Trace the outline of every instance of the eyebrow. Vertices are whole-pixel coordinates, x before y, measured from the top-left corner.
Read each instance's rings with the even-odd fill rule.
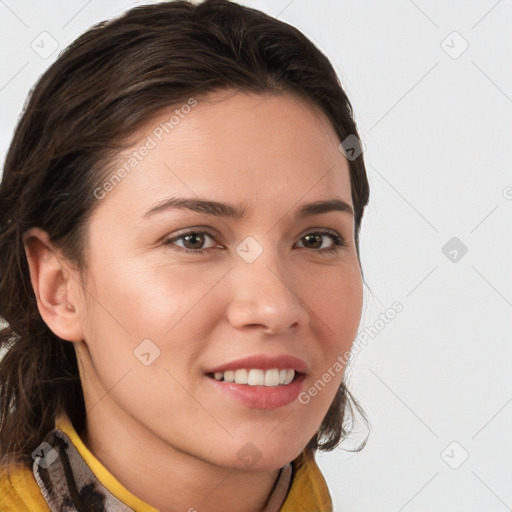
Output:
[[[144,214],[143,218],[147,218],[161,212],[175,209],[184,210],[188,210],[214,216],[226,217],[236,219],[241,219],[246,215],[247,211],[243,205],[236,205],[210,200],[191,198],[181,198],[171,197],[156,204]],[[353,215],[353,209],[348,203],[337,197],[326,200],[320,200],[304,204],[295,213],[295,218],[303,218],[332,211],[339,211],[348,213]]]

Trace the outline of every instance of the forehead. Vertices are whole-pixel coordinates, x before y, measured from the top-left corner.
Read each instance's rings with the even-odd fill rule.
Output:
[[[171,196],[195,196],[221,201],[234,199],[255,208],[260,203],[278,205],[284,201],[308,201],[339,196],[351,204],[349,167],[347,160],[338,149],[339,141],[331,124],[323,113],[293,94],[260,95],[229,91],[213,94],[203,99],[193,99],[159,114],[135,134],[131,148],[120,153],[107,180],[119,169],[124,169],[123,176],[108,195],[106,202],[126,201],[134,203],[135,211]]]

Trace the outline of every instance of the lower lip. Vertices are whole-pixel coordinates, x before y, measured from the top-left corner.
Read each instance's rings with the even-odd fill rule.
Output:
[[[265,409],[276,409],[287,405],[295,401],[298,397],[303,387],[303,382],[305,378],[305,374],[299,374],[290,384],[272,387],[262,386],[252,386],[221,381],[208,377],[206,377],[217,389],[246,406],[250,408]]]

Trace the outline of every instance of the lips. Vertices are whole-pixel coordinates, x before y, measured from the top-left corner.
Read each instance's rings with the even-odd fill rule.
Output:
[[[257,355],[232,361],[210,369],[206,373],[209,382],[226,396],[235,400],[248,407],[264,409],[275,409],[286,405],[296,400],[302,389],[307,367],[304,361],[293,356],[283,355],[272,357]]]
[[[264,370],[279,369],[292,369],[300,373],[306,373],[307,369],[306,363],[302,360],[296,357],[288,355],[269,356],[261,355],[255,355],[244,358],[235,360],[209,369],[205,372],[213,374],[230,370],[234,371],[240,369],[259,369]]]

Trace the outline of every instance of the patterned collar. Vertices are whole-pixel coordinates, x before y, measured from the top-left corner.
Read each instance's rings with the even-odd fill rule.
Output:
[[[84,459],[79,450],[88,452],[87,459],[91,455],[67,418],[61,418],[54,429],[50,431],[34,453],[33,474],[43,496],[52,512],[132,512],[136,510],[140,512],[158,512],[158,510],[130,494],[129,504],[122,501],[103,485]],[[268,501],[267,506],[263,512],[279,512],[290,486],[292,479],[292,464],[287,464],[281,471]],[[103,475],[113,478],[102,466],[101,468]],[[116,481],[118,494],[124,488]]]

